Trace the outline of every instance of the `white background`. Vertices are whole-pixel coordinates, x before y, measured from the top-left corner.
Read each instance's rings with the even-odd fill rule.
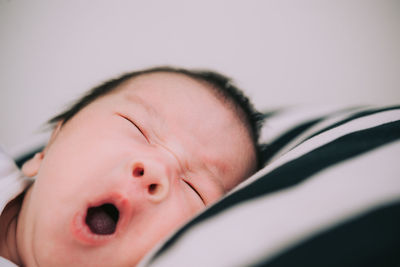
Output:
[[[283,1],[227,0],[172,1],[66,0],[0,0],[0,143],[8,151],[15,154],[23,147],[41,140],[43,124],[88,89],[105,80],[125,72],[151,66],[168,64],[189,67],[211,68],[231,76],[251,97],[257,107],[263,109],[300,104],[391,104],[400,102],[400,1],[394,0]]]

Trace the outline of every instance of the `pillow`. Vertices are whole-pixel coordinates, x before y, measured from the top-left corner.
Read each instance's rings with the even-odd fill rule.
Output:
[[[363,107],[315,112],[307,112],[291,109],[270,113],[263,131],[263,138],[268,144],[263,156],[266,166],[236,188],[225,197],[192,220],[157,247],[142,260],[139,266],[348,266],[398,266],[400,262],[398,250],[400,246],[400,166],[400,106],[379,108]]]

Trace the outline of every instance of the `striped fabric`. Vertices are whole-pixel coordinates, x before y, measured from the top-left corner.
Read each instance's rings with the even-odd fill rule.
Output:
[[[262,138],[269,144],[264,154],[266,166],[236,188],[228,195],[185,225],[154,250],[141,262],[141,266],[400,266],[400,106],[380,108],[362,107],[349,109],[309,110],[292,109],[271,113],[263,130]]]

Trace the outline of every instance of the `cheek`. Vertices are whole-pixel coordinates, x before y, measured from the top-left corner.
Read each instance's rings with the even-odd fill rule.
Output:
[[[160,212],[159,216],[151,216],[149,219],[152,223],[154,231],[151,231],[150,236],[153,235],[155,238],[155,243],[159,241],[169,235],[187,222],[196,213],[190,212],[188,208],[178,204],[172,208],[168,209],[164,209],[164,211]]]
[[[148,219],[156,230],[162,234],[168,234],[172,230],[176,229],[185,223],[196,215],[196,214],[204,209],[204,205],[200,201],[196,199],[195,193],[190,192],[189,189],[184,188],[184,185],[180,184],[179,188],[174,186],[173,192],[171,190],[168,200],[163,203],[158,204],[154,210],[149,210],[148,213],[149,218]]]
[[[91,135],[84,130],[75,133],[68,134],[67,131],[57,139],[50,147],[45,156],[41,167],[47,173],[46,175],[58,180],[60,183],[67,181],[71,183],[76,180],[79,184],[79,180],[85,179],[95,174],[103,173],[122,163],[124,159],[127,160],[131,157],[132,151],[134,146],[136,151],[141,149],[128,138],[117,133],[112,134],[110,131],[105,130],[96,134]]]
[[[46,228],[50,230],[54,227],[61,229],[68,229],[69,216],[73,213],[76,208],[77,196],[82,189],[79,189],[79,185],[74,180],[69,183],[62,180],[57,174],[57,173],[47,169],[43,169],[43,170],[38,176],[34,184],[33,183],[30,201],[31,205],[34,209],[33,216],[35,216],[37,220],[41,220],[36,225]]]
[[[186,219],[192,217],[199,212],[205,209],[205,206],[202,200],[192,188],[181,179],[177,179],[174,181],[173,188],[174,189],[171,193],[172,197],[174,198],[177,204],[175,205],[180,206],[180,214]],[[198,186],[196,190],[199,190]]]

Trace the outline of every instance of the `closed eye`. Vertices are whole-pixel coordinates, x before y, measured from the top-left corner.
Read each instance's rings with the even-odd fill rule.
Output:
[[[200,198],[204,205],[206,205],[206,204],[203,198],[199,192],[188,182],[184,180],[183,180],[198,196]]]
[[[135,126],[138,131],[142,134],[145,139],[149,142],[148,138],[147,137],[138,125],[129,118],[128,117],[121,114],[117,114],[128,121],[133,125]]]

